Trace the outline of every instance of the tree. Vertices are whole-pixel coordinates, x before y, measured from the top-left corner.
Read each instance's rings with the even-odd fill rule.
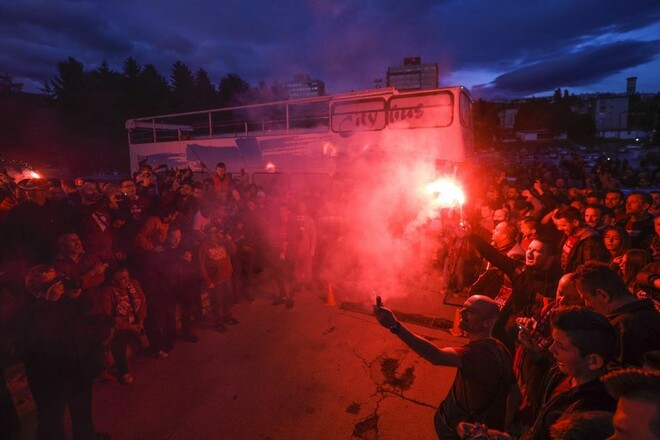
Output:
[[[552,119],[552,106],[548,99],[543,99],[533,98],[520,105],[519,110],[516,116],[515,125],[515,130],[529,130],[548,129],[555,128]]]
[[[558,102],[561,100],[562,94],[561,88],[557,88],[554,92],[553,96],[553,100],[554,102]]]
[[[136,83],[140,74],[142,69],[135,58],[129,57],[124,61],[123,68],[123,75],[127,82],[127,83],[132,85]]]
[[[126,117],[138,117],[142,116],[166,113],[170,108],[171,91],[166,80],[158,71],[155,66],[151,64],[146,64],[138,76],[138,83],[139,97],[138,104],[130,115]]]
[[[275,99],[274,100],[278,101],[287,100],[288,98],[288,91],[285,85],[276,81],[272,84],[271,89],[272,93]]]
[[[75,105],[76,101],[85,93],[85,74],[83,64],[71,56],[67,60],[58,62],[58,75],[49,81],[48,85],[52,95],[57,101],[66,106]]]
[[[124,116],[123,97],[123,76],[119,72],[111,70],[107,62],[103,60],[99,67],[87,74],[87,90],[80,104],[87,114],[91,116],[94,120],[93,122],[94,130],[99,131],[121,124]]]
[[[170,78],[170,85],[172,92],[172,100],[174,111],[188,111],[194,108],[194,103],[195,83],[193,74],[187,65],[180,61],[176,61],[172,66]]]
[[[139,86],[139,80],[142,68],[134,57],[129,57],[124,61],[121,75],[122,85],[122,101],[123,113],[125,117],[134,113],[139,106],[142,98],[140,96],[142,92]]]
[[[219,103],[221,107],[228,106],[239,105],[243,103],[245,98],[250,90],[250,85],[236,74],[228,74],[221,79],[218,90]]]
[[[264,81],[260,81],[255,89],[253,89],[253,93],[252,102],[267,102],[284,101],[288,99],[288,92],[285,86],[276,81],[269,85]]]
[[[194,95],[195,107],[198,109],[208,109],[214,107],[217,101],[216,96],[216,91],[214,85],[212,84],[208,74],[204,69],[200,68],[194,75]]]
[[[594,142],[596,134],[597,133],[595,123],[591,116],[587,114],[572,114],[567,125],[567,134],[569,138],[581,144],[591,144]]]
[[[655,135],[656,139],[650,139],[651,143],[657,143],[660,136],[660,93],[647,97],[643,97],[639,94],[632,95],[630,101],[629,116],[630,126],[634,129],[640,129],[648,132],[651,137]]]

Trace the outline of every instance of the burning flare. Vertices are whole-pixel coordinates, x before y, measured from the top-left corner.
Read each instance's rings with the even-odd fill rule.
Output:
[[[441,213],[443,209],[450,209],[458,207],[459,220],[463,220],[463,205],[465,202],[465,196],[461,187],[458,182],[451,178],[443,177],[426,185],[425,187],[423,204],[415,220],[407,225],[406,230],[406,235],[412,236],[419,233],[417,229],[429,222],[441,219]],[[442,225],[435,224],[433,228],[442,228]]]
[[[276,171],[276,167],[274,163],[272,162],[268,162],[265,167],[266,172],[274,172]]]
[[[29,173],[29,178],[36,179],[40,179],[41,177],[36,171],[32,170],[30,170]]]
[[[459,184],[454,180],[450,178],[442,178],[430,183],[426,187],[426,192],[434,197],[432,201],[432,208],[448,208],[457,206],[462,209],[462,206],[465,202],[465,196]]]

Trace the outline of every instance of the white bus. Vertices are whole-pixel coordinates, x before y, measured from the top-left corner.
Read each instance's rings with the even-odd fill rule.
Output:
[[[414,146],[414,153],[437,164],[456,166],[465,161],[472,149],[472,101],[466,89],[459,86],[432,90],[401,92],[388,88],[326,96],[185,113],[145,117],[128,120],[125,125],[128,132],[131,171],[137,171],[140,162],[177,168],[190,167],[195,171],[212,173],[217,162],[224,162],[229,172],[235,173],[242,169],[252,175],[271,172],[288,174],[307,173],[334,175],[357,156],[384,150],[391,153],[402,140]]]

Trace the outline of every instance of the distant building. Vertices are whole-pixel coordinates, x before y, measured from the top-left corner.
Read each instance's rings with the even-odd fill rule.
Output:
[[[515,128],[515,124],[516,116],[519,111],[519,108],[508,108],[498,113],[499,125],[501,129],[508,130],[512,130]]]
[[[606,132],[619,132],[628,130],[629,102],[629,97],[620,95],[608,97],[599,97],[590,102],[591,112],[597,131],[601,137],[610,137],[605,135]]]
[[[404,91],[432,89],[438,88],[438,63],[428,64],[421,64],[421,57],[404,58],[403,65],[388,67],[387,74],[387,86],[396,88],[397,90]]]
[[[637,77],[630,77],[626,79],[627,86],[626,87],[626,94],[629,95],[634,95],[636,92]]]
[[[325,85],[324,81],[316,79],[311,79],[309,75],[303,74],[298,75],[294,75],[293,81],[286,83],[286,88],[288,93],[289,99],[296,99],[320,96],[325,96]]]

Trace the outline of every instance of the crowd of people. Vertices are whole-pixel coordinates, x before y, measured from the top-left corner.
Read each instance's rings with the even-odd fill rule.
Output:
[[[90,180],[27,179],[17,182],[5,172],[0,174],[0,234],[2,241],[0,268],[2,295],[2,364],[21,358],[38,411],[38,439],[64,439],[64,407],[69,407],[75,439],[106,438],[95,431],[90,410],[93,379],[129,385],[135,380],[128,367],[127,352],[138,350],[158,358],[167,358],[179,339],[193,344],[199,340],[190,323],[210,318],[216,331],[223,333],[239,323],[231,309],[241,301],[253,302],[256,278],[266,269],[277,287],[272,304],[293,308],[296,291],[315,288],[312,273],[317,243],[317,229],[309,207],[316,208],[315,200],[284,193],[267,199],[264,189],[249,183],[244,172],[232,178],[223,163],[218,163],[214,174],[199,182],[190,170],[156,172],[147,164],[133,177],[107,183]],[[19,421],[8,391],[3,385],[2,435],[18,428]]]
[[[459,327],[470,342],[460,347],[440,348],[404,327],[390,310],[378,305],[373,308],[377,319],[420,355],[434,364],[459,368],[451,390],[438,409],[434,421],[439,439],[467,438],[584,439],[660,439],[660,251],[660,191],[620,190],[621,177],[631,174],[626,164],[608,164],[606,157],[592,170],[572,159],[554,167],[547,164],[536,164],[518,175],[484,173],[471,214],[456,234],[468,242],[462,253],[463,264],[456,266],[469,297],[460,311]]]
[[[19,182],[0,172],[0,286],[2,294],[2,363],[21,358],[38,410],[38,439],[64,439],[63,416],[68,406],[76,439],[108,438],[95,431],[91,411],[92,380],[129,384],[134,381],[126,354],[129,347],[159,358],[168,358],[177,341],[198,342],[192,323],[203,318],[205,294],[209,298],[208,316],[217,332],[225,333],[240,322],[231,312],[236,303],[255,299],[258,275],[266,271],[276,285],[272,305],[293,308],[296,292],[319,289],[319,270],[326,255],[336,251],[342,228],[342,214],[311,188],[299,194],[259,187],[242,172],[231,176],[220,162],[212,175],[200,180],[189,170],[158,172],[145,164],[135,176],[107,183],[90,180],[27,179]],[[461,310],[461,328],[470,342],[463,347],[439,349],[406,329],[387,308],[377,307],[379,321],[431,362],[458,367],[459,372],[451,391],[437,412],[435,422],[440,438],[457,438],[459,431],[473,435],[485,425],[498,435],[526,435],[530,438],[565,438],[576,425],[612,432],[612,412],[617,433],[629,422],[619,412],[627,395],[620,382],[640,383],[658,399],[658,353],[660,349],[660,319],[657,293],[660,286],[660,192],[617,190],[630,173],[627,164],[600,160],[592,170],[572,158],[557,166],[541,163],[510,173],[489,170],[472,179],[467,228],[455,228],[438,239],[460,249],[460,253],[441,249],[435,265],[471,295]],[[20,423],[7,388],[2,386],[2,434],[16,430]],[[656,418],[650,435],[659,436]],[[450,258],[459,259],[461,264],[445,264]],[[626,369],[612,373],[614,364]],[[447,240],[452,233],[461,240]]]

